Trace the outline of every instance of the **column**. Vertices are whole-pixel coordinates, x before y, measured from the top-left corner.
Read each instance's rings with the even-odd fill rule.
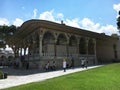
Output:
[[[77,41],[77,51],[78,57],[80,53],[79,49],[80,41],[80,37],[76,37],[78,38]]]
[[[67,40],[66,47],[66,54],[68,58],[69,56],[69,40]]]
[[[95,60],[95,64],[99,63],[97,61],[96,49],[96,39],[94,39],[94,50]]]
[[[57,42],[57,38],[55,38],[54,47],[54,57],[56,57],[56,53],[57,51],[56,46]]]
[[[86,42],[86,54],[88,57],[88,47],[89,39],[87,39]]]
[[[40,34],[39,39],[39,52],[40,56],[43,56],[42,49],[42,43],[43,35]]]
[[[88,50],[88,46],[89,40],[87,37],[86,42],[86,57],[88,61],[89,62]],[[90,63],[88,63],[88,64],[89,64]]]
[[[20,49],[20,56],[22,56],[22,47],[18,49]],[[18,51],[19,53],[19,50]]]
[[[24,57],[26,54],[26,46],[24,49]]]

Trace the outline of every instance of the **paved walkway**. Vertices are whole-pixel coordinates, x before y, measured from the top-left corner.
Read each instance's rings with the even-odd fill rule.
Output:
[[[68,74],[76,72],[90,69],[102,66],[100,65],[98,66],[93,66],[86,68],[88,69],[84,68],[85,69],[81,68],[69,69],[65,72],[63,72],[63,70],[54,71],[50,72],[36,73],[37,74],[33,73],[35,74],[23,75],[9,75],[7,79],[4,79],[0,80],[0,89],[8,88],[11,87],[20,85],[29,83],[33,82],[37,82],[45,80],[56,77]]]

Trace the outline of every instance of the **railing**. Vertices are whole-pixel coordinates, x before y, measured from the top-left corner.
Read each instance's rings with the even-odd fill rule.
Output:
[[[25,60],[31,60],[29,61],[33,60],[37,60],[48,59],[54,59],[55,58],[55,54],[53,53],[42,53],[41,57],[39,54],[37,54],[26,56],[25,55]],[[95,55],[91,55],[77,54],[69,54],[68,57],[66,53],[60,53],[56,55],[56,58],[58,58],[71,57],[80,59],[87,58],[89,60],[94,60],[95,59]]]

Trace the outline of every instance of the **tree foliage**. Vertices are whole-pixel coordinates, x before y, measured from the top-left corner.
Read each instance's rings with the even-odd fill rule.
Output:
[[[118,14],[119,14],[119,17],[117,19],[117,27],[120,33],[120,10]]]
[[[117,38],[119,36],[117,34],[113,34],[110,36],[115,37]]]
[[[17,27],[13,25],[9,26],[3,25],[4,26],[0,26],[0,48],[4,48],[6,44],[6,40],[9,38],[16,32],[17,28]]]

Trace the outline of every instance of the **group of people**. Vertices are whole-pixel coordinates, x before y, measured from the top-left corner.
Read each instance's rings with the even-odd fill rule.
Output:
[[[63,66],[64,72],[66,72],[66,68],[70,67],[68,68],[74,68],[74,60],[75,59],[71,58],[71,65],[69,67],[68,62],[67,64],[65,57],[63,60]]]
[[[56,65],[54,60],[51,66],[49,60],[45,66],[46,71],[55,70],[56,70]],[[81,60],[81,67],[84,68],[84,67],[87,68],[88,64],[88,60],[84,58],[84,59]],[[66,70],[68,67],[68,62],[67,64],[65,57],[63,60],[63,69],[65,73],[66,71]],[[70,68],[74,68],[74,59],[72,57],[71,62]]]
[[[46,71],[55,70],[56,70],[56,65],[54,60],[51,66],[49,60],[45,66]]]

